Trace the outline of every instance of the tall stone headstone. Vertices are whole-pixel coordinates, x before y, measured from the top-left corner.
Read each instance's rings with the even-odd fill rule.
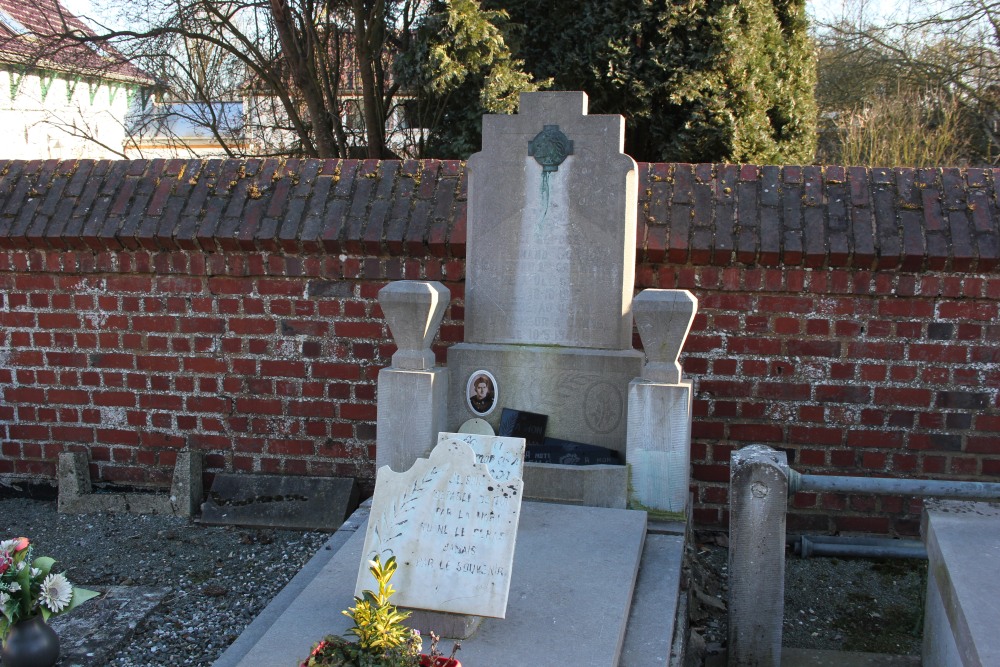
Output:
[[[420,458],[405,472],[397,473],[386,467],[379,469],[356,588],[357,593],[374,586],[366,562],[378,555],[383,562],[395,555],[398,568],[393,580],[397,593],[393,602],[399,606],[461,614],[501,618],[505,617],[523,490],[523,480],[512,478],[502,482],[493,479],[486,463],[477,463],[472,449],[467,443],[450,438],[439,443],[428,458]]]
[[[631,301],[634,285],[637,190],[637,164],[624,153],[624,119],[620,116],[588,116],[586,94],[579,92],[522,94],[519,114],[483,117],[483,150],[468,161],[469,176],[465,338],[468,343],[546,345],[595,349],[631,350]]]
[[[642,355],[631,347],[636,227],[637,173],[635,162],[624,153],[624,120],[619,116],[587,115],[587,98],[583,92],[522,93],[518,115],[487,115],[483,121],[483,151],[470,157],[465,305],[465,341],[448,349],[450,379],[448,423],[452,430],[470,418],[481,417],[498,430],[502,408],[547,414],[546,436],[609,448],[625,454],[628,385],[641,372]],[[546,464],[527,464],[525,470],[526,491],[532,498],[541,486],[551,487],[554,479],[539,480],[537,474]],[[473,382],[490,377],[489,392],[496,398],[485,412],[473,395]],[[622,490],[602,505],[621,506],[625,495],[623,472],[606,467]]]

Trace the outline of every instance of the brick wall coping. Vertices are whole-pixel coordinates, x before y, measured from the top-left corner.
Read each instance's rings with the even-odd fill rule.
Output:
[[[263,251],[464,257],[466,233],[466,183],[462,161],[407,161],[280,159],[218,160],[4,161],[0,170],[0,248],[17,249]],[[640,262],[727,266],[734,265],[995,272],[1000,268],[1000,169],[826,167],[640,163],[638,247]]]

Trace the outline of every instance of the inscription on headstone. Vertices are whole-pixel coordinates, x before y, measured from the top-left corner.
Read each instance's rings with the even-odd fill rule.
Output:
[[[521,437],[508,437],[467,433],[451,433],[441,432],[437,441],[442,442],[452,439],[458,440],[467,444],[472,448],[477,462],[487,465],[491,476],[497,481],[503,482],[515,479],[519,480],[523,479],[523,465],[525,454],[525,439]]]
[[[377,554],[384,560],[395,555],[398,567],[393,583],[398,590],[393,602],[404,607],[501,618],[505,616],[523,487],[521,478],[501,482],[493,479],[486,464],[476,462],[472,448],[464,442],[451,438],[439,443],[432,451],[429,459],[418,459],[407,472],[397,473],[386,467],[379,469],[365,544],[356,587],[357,592],[373,586],[366,562]]]

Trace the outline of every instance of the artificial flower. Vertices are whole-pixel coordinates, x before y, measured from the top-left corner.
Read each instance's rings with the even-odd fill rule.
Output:
[[[72,598],[72,587],[70,583],[63,574],[50,574],[42,581],[41,592],[39,598],[41,603],[45,605],[51,612],[58,613],[68,606]]]
[[[55,560],[50,557],[34,557],[35,545],[25,537],[0,541],[0,642],[6,643],[12,627],[22,621],[42,615],[47,621],[50,617],[69,612],[81,603],[98,595],[95,591],[74,587],[63,574],[55,574],[51,572]]]

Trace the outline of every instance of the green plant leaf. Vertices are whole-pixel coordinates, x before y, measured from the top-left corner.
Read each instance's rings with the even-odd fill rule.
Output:
[[[55,563],[55,559],[43,556],[35,559],[32,566],[41,570],[43,577],[47,576]]]
[[[60,614],[68,612],[84,602],[102,594],[99,592],[74,586],[71,599],[68,605]]]

